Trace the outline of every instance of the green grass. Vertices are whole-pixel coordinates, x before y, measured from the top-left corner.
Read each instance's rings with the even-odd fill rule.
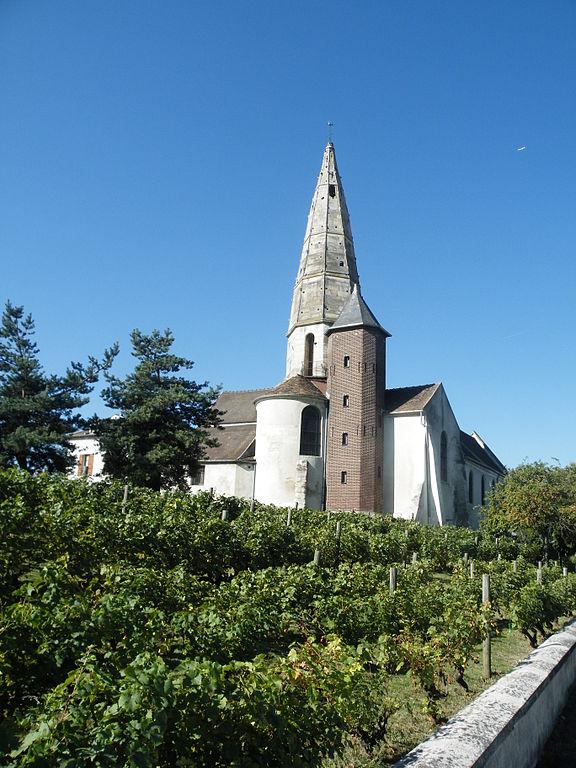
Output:
[[[392,765],[414,747],[426,738],[438,727],[425,712],[424,695],[413,683],[409,674],[391,677],[390,695],[401,703],[400,709],[389,719],[386,738],[376,748],[372,754],[368,754],[358,740],[352,740],[340,757],[325,761],[325,768],[384,768]],[[440,708],[443,719],[447,719],[466,706],[500,677],[513,669],[517,663],[527,656],[532,650],[527,639],[515,630],[504,629],[492,642],[492,677],[488,680],[484,679],[482,671],[482,649],[480,645],[473,659],[466,668],[465,679],[469,687],[468,691],[453,681],[448,681],[445,698],[440,701]]]

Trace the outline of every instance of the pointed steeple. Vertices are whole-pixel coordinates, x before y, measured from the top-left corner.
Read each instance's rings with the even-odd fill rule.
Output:
[[[351,227],[343,188],[336,161],[334,146],[330,141],[325,149],[321,168],[311,205],[293,297],[288,334],[296,327],[317,324],[331,325],[337,318],[347,300],[353,286],[359,284]]]

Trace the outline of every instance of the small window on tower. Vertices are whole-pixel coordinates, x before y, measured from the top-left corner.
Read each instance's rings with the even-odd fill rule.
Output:
[[[339,266],[342,267],[344,266],[344,261],[341,260],[339,263]]]
[[[348,394],[344,394],[343,397],[343,407],[349,407],[349,396]]]
[[[343,434],[342,432],[342,445],[344,446],[348,445],[348,433],[344,432]]]
[[[330,197],[334,198],[336,195],[336,186],[333,184],[329,184],[329,193]]]
[[[346,471],[342,471],[341,474],[341,484],[347,484],[347,473]]]
[[[350,356],[346,355],[345,355],[343,359],[343,367],[345,368],[349,368],[350,366]]]

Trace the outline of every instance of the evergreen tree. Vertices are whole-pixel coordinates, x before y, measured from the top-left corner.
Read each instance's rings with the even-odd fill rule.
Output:
[[[219,412],[213,408],[219,390],[178,375],[179,370],[192,368],[194,362],[170,353],[174,338],[170,330],[145,335],[136,329],[131,335],[134,356],[138,361],[133,372],[122,379],[106,373],[108,387],[101,393],[106,405],[119,413],[108,419],[95,418],[92,423],[104,453],[104,471],[112,477],[127,480],[138,486],[158,489],[176,486],[186,488],[186,479],[197,467],[205,446],[217,444],[208,430],[219,423]]]
[[[4,309],[0,331],[0,467],[17,466],[28,471],[65,471],[73,460],[67,435],[85,424],[77,410],[88,402],[88,397],[102,370],[107,370],[117,352],[116,344],[105,352],[102,362],[90,356],[87,365],[72,362],[63,376],[46,375],[38,359],[39,350],[34,340],[34,322],[31,315],[25,316],[23,307],[13,305],[8,301]]]

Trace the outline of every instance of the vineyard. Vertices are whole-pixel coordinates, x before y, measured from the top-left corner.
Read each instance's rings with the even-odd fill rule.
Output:
[[[339,755],[349,739],[357,739],[369,753],[386,738],[387,721],[406,702],[394,694],[394,678],[410,677],[415,705],[423,707],[432,721],[439,719],[438,705],[450,680],[466,688],[466,667],[485,635],[511,623],[535,645],[561,616],[572,614],[576,600],[576,575],[571,562],[537,565],[543,554],[533,545],[524,547],[511,536],[493,537],[463,528],[435,529],[387,518],[281,509],[205,494],[157,493],[106,483],[94,484],[10,471],[0,473],[0,743],[5,768],[111,766],[150,767],[207,766],[318,766],[326,756]],[[490,603],[482,604],[482,574],[491,574]]]

